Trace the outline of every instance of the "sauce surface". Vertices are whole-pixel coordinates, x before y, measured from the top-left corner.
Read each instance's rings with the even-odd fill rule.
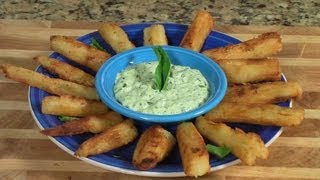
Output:
[[[183,66],[175,65],[171,65],[170,75],[169,76],[167,89],[163,89],[162,91],[155,89],[154,82],[154,73],[158,63],[156,60],[155,62],[143,63],[135,65],[131,65],[117,75],[114,90],[116,99],[123,105],[133,110],[148,114],[167,115],[180,113],[189,111],[194,109],[205,103],[209,95],[209,89],[208,82],[199,70],[193,69]]]

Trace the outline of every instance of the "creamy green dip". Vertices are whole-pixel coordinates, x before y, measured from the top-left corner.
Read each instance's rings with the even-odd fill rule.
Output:
[[[116,99],[123,105],[133,110],[149,114],[165,115],[176,114],[192,110],[203,104],[207,99],[209,95],[209,91],[208,82],[199,70],[193,69],[183,66],[175,65],[171,65],[171,69],[168,81],[167,89],[163,89],[161,92],[155,88],[154,77],[155,79],[154,73],[158,63],[156,60],[155,62],[136,64],[138,65],[131,65],[117,75],[114,90]]]

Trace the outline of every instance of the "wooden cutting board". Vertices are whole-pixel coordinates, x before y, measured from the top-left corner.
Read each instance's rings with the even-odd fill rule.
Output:
[[[305,91],[302,98],[294,102],[293,106],[306,108],[306,118],[300,126],[285,128],[283,134],[269,147],[270,153],[268,160],[258,160],[255,166],[248,166],[240,164],[215,172],[200,178],[205,179],[253,179],[257,178],[270,179],[320,179],[320,28],[316,27],[245,26],[220,26],[216,29],[240,39],[245,40],[264,32],[273,31],[279,32],[282,36],[284,47],[282,52],[278,55],[283,73],[287,76],[289,81],[298,81]],[[46,137],[40,134],[39,130],[30,113],[27,95],[28,87],[4,78],[3,74],[0,74],[0,179],[113,179],[153,179],[114,173],[85,163],[71,156],[59,148]],[[56,35],[80,36],[96,30],[101,23],[85,22],[58,22],[44,21],[38,22],[10,20],[0,20],[0,63],[10,63],[32,69],[36,68],[37,64],[31,60],[35,55],[46,55],[50,54],[49,43],[49,36]]]

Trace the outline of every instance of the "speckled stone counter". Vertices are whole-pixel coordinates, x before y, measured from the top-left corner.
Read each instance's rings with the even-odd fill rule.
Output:
[[[266,0],[251,0],[247,1],[243,0],[218,1],[212,0],[208,1],[194,0],[131,0],[133,1],[126,0],[110,1],[94,0],[90,1],[84,0],[75,1],[67,0],[0,0],[0,19],[18,19],[41,20],[78,21],[82,20],[89,21],[113,21],[121,23],[154,22],[165,22],[190,23],[194,13],[198,9],[205,9],[211,13],[216,18],[216,23],[222,25],[226,24],[239,25],[274,25],[297,26],[320,26],[320,0],[306,1],[286,0],[288,1]]]

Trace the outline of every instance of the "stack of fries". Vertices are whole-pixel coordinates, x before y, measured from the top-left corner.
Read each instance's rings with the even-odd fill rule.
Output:
[[[300,124],[304,117],[304,109],[281,107],[273,104],[301,96],[302,92],[300,85],[294,82],[281,82],[281,72],[278,60],[272,56],[281,51],[282,47],[280,35],[274,31],[260,35],[256,38],[237,44],[219,48],[205,50],[203,53],[219,64],[225,72],[229,83],[229,87],[225,97],[219,105],[203,116],[198,117],[194,122],[184,122],[177,126],[176,137],[159,125],[155,125],[147,129],[140,137],[134,152],[132,162],[135,167],[141,170],[149,170],[166,158],[177,142],[182,160],[185,174],[189,176],[202,176],[210,171],[209,157],[204,138],[217,145],[230,148],[233,154],[246,164],[251,165],[255,163],[256,158],[267,158],[268,151],[259,135],[250,132],[246,133],[239,129],[234,129],[223,123],[230,122],[278,126],[294,126]],[[99,134],[82,143],[75,153],[76,156],[85,157],[106,152],[125,145],[133,141],[139,136],[133,120],[125,119],[119,114],[108,109],[104,104],[100,102],[94,86],[94,77],[80,69],[58,60],[44,56],[38,56],[33,59],[52,73],[57,74],[59,78],[51,78],[37,72],[8,64],[4,64],[0,66],[7,78],[36,87],[54,95],[43,98],[41,110],[46,114],[80,117],[78,120],[66,122],[61,125],[40,131],[45,135],[52,136],[61,136],[78,134],[89,132]],[[96,71],[111,55],[67,36],[54,36],[50,38],[51,49],[77,63]],[[185,34],[180,46],[199,52],[214,25],[214,19],[207,11],[199,10]],[[121,27],[114,23],[106,23],[101,26],[99,33],[108,44],[118,53],[135,47]],[[168,45],[164,27],[159,24],[144,28],[144,45]]]

